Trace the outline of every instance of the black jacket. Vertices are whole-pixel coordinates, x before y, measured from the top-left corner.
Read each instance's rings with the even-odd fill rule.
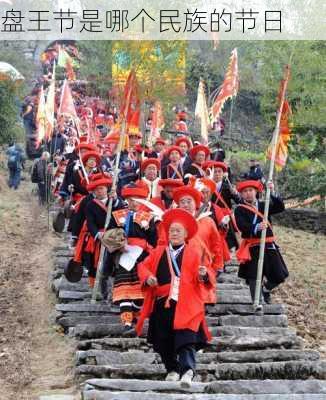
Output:
[[[241,232],[241,238],[261,238],[261,231],[257,229],[258,224],[262,222],[262,218],[259,216],[257,216],[252,212],[238,205],[235,209],[234,214],[237,226]],[[271,195],[268,218],[270,223],[271,221],[270,216],[281,212],[285,209],[284,203],[282,199],[273,195]],[[264,211],[265,201],[258,201],[258,209],[263,215]],[[266,233],[266,237],[270,237],[274,235],[270,227],[268,227]]]

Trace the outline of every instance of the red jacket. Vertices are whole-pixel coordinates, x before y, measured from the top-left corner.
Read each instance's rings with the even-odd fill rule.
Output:
[[[177,302],[174,321],[174,329],[188,329],[197,332],[201,324],[203,324],[203,328],[208,339],[211,340],[211,335],[208,329],[205,317],[205,304],[204,299],[206,292],[211,286],[214,276],[210,270],[208,270],[208,276],[209,278],[207,283],[200,282],[198,276],[198,271],[200,264],[200,257],[196,250],[188,244],[186,244],[184,250],[182,261],[178,302]],[[169,295],[170,285],[151,287],[145,285],[146,280],[151,276],[156,276],[158,265],[163,253],[166,249],[166,246],[161,245],[156,247],[144,261],[138,265],[138,275],[140,280],[143,285],[145,297],[144,302],[136,328],[137,334],[141,334],[144,321],[151,315],[156,297]]]

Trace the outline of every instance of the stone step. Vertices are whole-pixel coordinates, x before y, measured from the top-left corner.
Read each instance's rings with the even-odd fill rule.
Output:
[[[140,349],[148,351],[149,347],[145,338],[103,338],[99,339],[84,340],[77,343],[77,349],[79,350],[102,349],[106,350],[115,349],[119,349],[119,351],[123,350],[136,349]]]
[[[218,277],[217,282],[220,283],[229,283],[240,284],[245,282],[235,274],[221,273]]]
[[[251,363],[234,363],[212,364],[197,364],[197,374],[207,381],[219,380],[258,379],[295,379],[304,380],[312,378],[319,379],[326,379],[326,361],[300,361],[273,362]],[[76,374],[83,378],[88,379],[92,377],[100,378],[155,379],[164,378],[166,372],[162,364],[143,365],[131,364],[109,365],[79,365],[76,369]]]
[[[111,314],[102,314],[92,315],[83,313],[79,314],[67,313],[65,314],[59,313],[56,320],[57,323],[65,328],[73,327],[79,325],[98,325],[120,323],[120,316],[111,312]],[[239,316],[230,322],[238,323],[238,325],[246,325],[267,327],[273,327],[275,322],[275,327],[280,326],[286,327],[286,316],[282,315],[265,315],[263,316],[251,316],[256,317],[253,322],[257,325],[252,325],[250,319],[243,320],[243,316]],[[226,325],[227,320],[224,319],[220,316],[214,317],[208,316],[206,319],[209,326],[220,326],[219,331],[226,332],[221,334],[228,334],[229,328],[236,325]],[[235,334],[233,330],[231,334]]]
[[[95,390],[83,391],[83,400],[325,400],[325,396],[322,394],[270,394],[266,395],[260,394],[255,395],[239,394],[234,395],[230,394],[170,394],[134,392],[103,392]]]
[[[218,315],[233,314],[248,315],[255,314],[255,310],[251,304],[219,304],[212,306],[207,306],[207,311],[211,314]],[[286,314],[287,310],[286,306],[282,304],[273,304],[267,305],[267,304],[263,306],[263,314],[273,315]]]
[[[210,330],[213,336],[223,336],[246,335],[276,334],[291,334],[293,331],[285,329],[281,326],[263,326],[264,321],[258,321],[257,326],[254,325],[254,320],[252,320],[252,327],[230,326],[212,326]],[[123,332],[123,327],[121,323],[110,324],[102,323],[96,324],[79,324],[69,329],[69,335],[82,339],[86,339],[106,337],[121,337]],[[146,335],[147,330],[144,326],[143,335]]]
[[[227,265],[226,267],[225,265],[224,273],[227,274],[236,274],[238,272],[239,266],[237,265]]]
[[[284,315],[251,315],[247,316],[231,315],[219,316],[219,325],[235,326],[256,327],[287,327],[288,323],[287,316],[283,314]]]
[[[92,293],[89,291],[70,291],[60,290],[59,293],[58,298],[60,302],[66,303],[74,301],[77,301],[89,299],[92,297]]]
[[[241,290],[223,290],[217,289],[217,304],[222,303],[241,303],[245,302],[245,304],[252,302],[247,289]],[[59,289],[59,293],[58,295],[59,301],[64,302],[85,300],[91,298],[92,293],[89,291],[70,291]],[[83,288],[82,286],[79,287]]]
[[[251,351],[210,353],[212,352],[197,353],[197,362],[202,364],[215,363],[237,363],[287,361],[302,360],[313,361],[319,359],[319,353],[315,351],[287,350],[283,349],[281,350],[269,350]],[[101,365],[112,364],[116,365],[121,364],[151,364],[160,362],[160,357],[155,353],[147,353],[137,350],[123,352],[108,350],[90,350],[86,351],[78,351],[76,354],[76,364]]]
[[[52,289],[57,295],[61,290],[65,291],[84,292],[89,292],[90,288],[89,287],[87,278],[82,278],[80,282],[76,283],[74,283],[68,282],[64,276],[62,276],[58,279],[55,279],[52,283]]]
[[[201,393],[234,394],[238,395],[249,394],[302,394],[307,393],[322,394],[326,394],[326,381],[310,379],[312,380],[258,380],[216,381],[209,383],[205,383],[193,382],[191,388],[191,393]],[[152,392],[169,393],[174,392],[176,393],[189,392],[189,389],[182,389],[179,382],[156,381],[129,379],[125,380],[121,379],[91,379],[85,382],[84,390],[115,391],[144,392]]]
[[[107,304],[95,303],[97,304],[92,304],[89,302],[81,302],[79,303],[75,302],[77,303],[63,304],[57,304],[56,307],[56,311],[59,312],[72,312],[77,313],[90,312],[94,314],[96,313],[98,314],[102,314],[106,313],[108,314],[115,313],[119,313],[119,309],[117,307],[113,307]]]
[[[245,335],[241,334],[237,336],[228,336],[217,338],[213,338],[211,342],[212,347],[210,348],[210,352],[216,345],[216,351],[220,352],[223,351],[243,351],[250,350],[273,349],[299,349],[303,347],[303,339],[294,334],[283,334],[285,333],[274,334],[269,334]],[[260,330],[264,328],[256,328]]]
[[[252,333],[248,335],[241,334],[237,336],[225,336],[213,338],[207,350],[211,352],[234,351],[256,350],[267,349],[301,349],[304,341],[293,333],[281,331],[279,334],[273,333],[264,334],[260,332],[257,332],[255,337]],[[83,340],[76,344],[79,350],[88,350],[92,349],[103,350],[108,350],[117,349],[121,350],[130,349],[138,349],[139,346],[148,351],[149,347],[145,338],[124,338],[122,337],[112,338],[105,337],[96,339]],[[256,328],[260,331],[264,328]]]
[[[67,282],[68,283],[60,283],[55,287],[55,291],[60,293],[58,295],[60,301],[65,302],[73,301],[78,300],[83,300],[91,298],[92,294],[87,283],[77,283],[75,284]],[[248,299],[249,295],[249,290],[244,286],[240,285],[236,285],[220,284],[217,289],[217,299],[222,301],[229,296],[242,296]],[[238,287],[235,289],[227,288],[223,289],[222,285],[225,286]]]
[[[102,324],[108,324],[119,323],[120,319],[119,315],[114,314],[110,315],[81,315],[77,314],[73,316],[60,316],[56,321],[59,325],[65,328],[69,328],[77,325],[84,324],[96,325],[101,323]]]
[[[84,301],[80,302],[73,302],[69,304],[57,304],[56,307],[57,312],[61,312],[65,313],[69,312],[74,313],[101,313],[119,312],[118,307],[112,306],[98,302],[95,304],[91,304],[90,301]],[[208,314],[213,315],[240,314],[243,315],[250,315],[255,314],[252,304],[230,303],[228,304],[217,304],[213,306],[207,306]],[[270,315],[286,314],[286,307],[281,304],[273,304],[269,305],[263,305],[263,313]]]
[[[57,321],[64,317],[71,320],[67,326],[74,326],[84,321],[80,318],[90,318],[89,321],[85,320],[85,323],[92,323],[93,321],[100,322],[99,317],[115,315],[119,313],[119,309],[115,306],[98,303],[93,305],[88,300],[87,302],[66,304],[58,304],[56,307]],[[221,304],[213,306],[207,306],[207,321],[212,321],[211,325],[216,325],[215,321],[218,316],[235,314],[240,315],[261,315],[256,313],[251,305]],[[274,304],[270,305],[264,305],[263,309],[264,315],[279,315],[286,314],[286,306],[279,304]],[[75,318],[77,322],[73,322]]]

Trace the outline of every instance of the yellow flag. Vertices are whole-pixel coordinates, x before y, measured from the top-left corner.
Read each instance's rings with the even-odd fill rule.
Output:
[[[42,141],[45,137],[46,120],[45,107],[45,99],[43,86],[42,85],[40,92],[38,105],[36,117],[37,135],[37,147],[39,147]]]

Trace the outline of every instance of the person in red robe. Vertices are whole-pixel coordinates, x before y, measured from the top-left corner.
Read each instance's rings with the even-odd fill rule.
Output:
[[[184,185],[182,180],[176,179],[163,179],[159,180],[158,185],[163,189],[160,194],[160,195],[151,199],[151,203],[152,203],[160,208],[164,211],[170,209],[173,203],[173,190]]]
[[[196,350],[203,348],[211,338],[205,319],[205,306],[203,293],[211,286],[214,276],[206,266],[202,265],[200,255],[190,243],[190,239],[195,235],[198,229],[198,225],[194,217],[185,210],[174,209],[168,211],[164,214],[162,224],[165,230],[168,241],[164,244],[157,246],[150,254],[138,267],[138,275],[143,287],[145,298],[143,307],[136,328],[137,334],[141,335],[144,320],[149,317],[149,327],[147,337],[148,341],[152,344],[155,351],[159,353],[167,372],[166,381],[177,381],[180,377],[182,387],[189,387],[194,376],[196,368]]]
[[[179,208],[186,210],[196,218],[198,226],[198,231],[191,240],[192,247],[197,249],[200,253],[202,262],[213,272],[215,276],[221,271],[223,271],[223,246],[220,234],[217,229],[214,222],[208,214],[204,214],[198,215],[198,211],[201,205],[202,197],[201,193],[193,187],[189,185],[175,189],[173,193],[173,199]],[[211,289],[207,294],[205,302],[209,304],[214,304],[216,301],[216,278]]]

